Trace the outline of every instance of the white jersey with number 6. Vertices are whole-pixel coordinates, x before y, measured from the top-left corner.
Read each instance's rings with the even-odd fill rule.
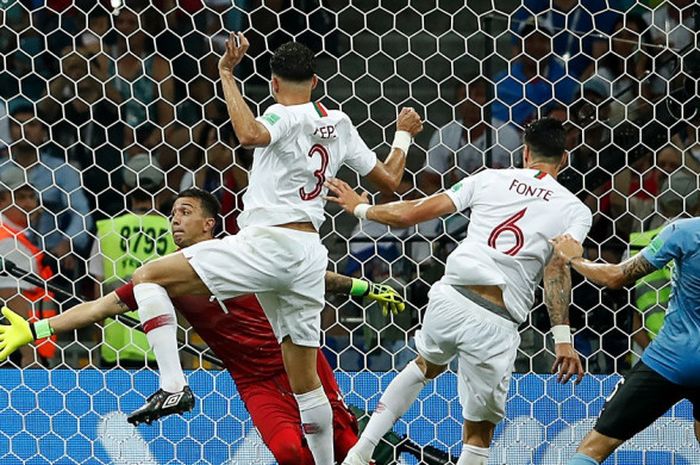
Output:
[[[584,240],[591,226],[592,218],[590,210],[569,191],[548,174],[532,169],[489,169],[461,181],[445,192],[453,201],[458,211],[471,209],[467,238],[448,256],[443,283],[453,285],[496,285],[502,289],[506,307],[516,321],[523,322],[532,306],[536,287],[542,278],[544,268],[553,250],[549,240],[561,234],[568,233],[580,242]]]
[[[367,147],[347,115],[341,111],[325,109],[320,103],[311,102],[306,104],[288,106],[274,104],[258,119],[267,129],[272,137],[269,146],[255,149],[248,189],[243,197],[244,209],[238,219],[241,228],[252,226],[271,226],[294,222],[312,222],[317,230],[324,221],[324,196],[327,191],[323,182],[335,175],[342,165],[346,164],[363,176],[367,175],[375,166],[377,161],[376,154]]]

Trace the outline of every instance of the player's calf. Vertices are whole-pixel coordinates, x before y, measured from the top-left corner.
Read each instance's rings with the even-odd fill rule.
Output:
[[[186,386],[180,391],[172,393],[160,389],[149,397],[145,405],[128,416],[128,422],[135,425],[143,423],[150,424],[155,420],[168,415],[177,414],[181,414],[192,410],[195,402],[193,394],[189,387]]]

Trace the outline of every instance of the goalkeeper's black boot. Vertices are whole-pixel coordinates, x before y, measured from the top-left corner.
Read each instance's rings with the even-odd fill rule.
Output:
[[[170,393],[160,389],[149,397],[145,405],[128,416],[128,422],[135,425],[143,423],[150,424],[159,418],[173,414],[181,414],[192,410],[195,402],[193,393],[189,387],[185,386],[182,391]]]

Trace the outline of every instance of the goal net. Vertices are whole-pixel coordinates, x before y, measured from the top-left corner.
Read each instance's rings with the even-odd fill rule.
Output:
[[[698,116],[698,5],[691,1],[540,0],[391,2],[321,0],[184,0],[128,1],[3,0],[0,4],[0,178],[6,186],[16,181],[15,166],[37,193],[34,202],[0,189],[2,223],[23,229],[31,246],[15,238],[0,237],[0,254],[5,262],[0,281],[0,296],[13,307],[22,306],[43,318],[115,289],[143,259],[173,250],[166,222],[119,231],[122,241],[112,250],[100,245],[102,227],[136,205],[154,206],[167,217],[175,194],[194,185],[216,194],[223,206],[221,234],[234,233],[253,153],[238,144],[230,124],[218,78],[217,61],[229,31],[243,30],[252,45],[235,75],[256,116],[271,105],[269,58],[276,47],[290,40],[302,41],[316,53],[319,84],[312,98],[348,114],[366,142],[382,158],[388,153],[400,107],[414,107],[426,123],[409,152],[406,174],[396,197],[383,196],[347,167],[338,176],[370,192],[377,203],[434,193],[481,169],[522,166],[521,135],[528,122],[547,115],[565,121],[569,162],[558,180],[591,208],[595,223],[584,246],[587,258],[616,262],[641,250],[670,219],[700,215]],[[199,403],[192,413],[134,429],[124,418],[158,387],[156,372],[145,365],[144,336],[110,322],[62,335],[5,364],[0,372],[0,461],[4,463],[99,464],[266,464],[275,462],[256,432],[231,379],[184,318],[181,322],[182,360]],[[505,419],[497,428],[489,464],[564,464],[593,423],[607,397],[661,327],[670,291],[670,269],[625,290],[609,291],[573,276],[571,323],[588,375],[580,386],[560,385],[548,374],[554,357],[548,318],[541,296],[520,331],[522,336]],[[446,257],[466,235],[467,212],[401,230],[362,222],[329,205],[321,233],[333,271],[389,284],[407,296],[408,310],[385,318],[378,309],[351,298],[332,296],[323,314],[323,347],[349,404],[371,413],[388,381],[416,355],[411,337],[420,325],[430,285],[442,276]],[[462,420],[453,370],[428,387],[394,430],[417,444],[459,456]],[[684,401],[617,452],[609,463],[700,464],[693,433],[691,405]],[[37,295],[9,266],[43,274],[35,259],[42,252],[45,277],[59,289]],[[397,446],[394,460],[417,464],[420,460]],[[117,253],[124,270],[109,265],[108,254]],[[19,368],[32,358],[44,367]]]

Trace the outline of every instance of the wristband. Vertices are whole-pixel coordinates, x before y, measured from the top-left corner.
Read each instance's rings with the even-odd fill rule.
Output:
[[[411,143],[411,134],[407,131],[400,130],[396,132],[392,144],[392,148],[398,148],[403,150],[404,154],[407,154]]]
[[[364,296],[368,293],[369,289],[369,282],[360,279],[352,278],[352,285],[349,294],[352,296]]]
[[[367,214],[368,210],[373,206],[369,205],[371,204],[361,203],[357,205],[353,211],[354,216],[358,218],[363,220],[367,219]]]
[[[30,325],[32,332],[33,337],[34,336],[35,340],[47,338],[53,335],[54,331],[51,327],[48,319],[44,319]]]
[[[564,343],[571,343],[572,338],[571,337],[571,331],[569,325],[556,325],[551,327],[551,331],[555,344]]]

